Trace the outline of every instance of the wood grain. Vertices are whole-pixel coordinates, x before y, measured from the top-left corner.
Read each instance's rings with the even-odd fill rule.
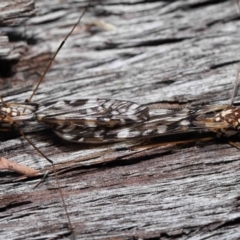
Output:
[[[192,136],[185,136],[181,139],[155,139],[150,142],[138,143],[134,142],[92,146],[69,143],[56,137],[50,129],[39,127],[27,135],[39,149],[55,162],[58,169],[61,184],[77,239],[217,239],[240,239],[239,222],[239,185],[240,179],[239,150],[230,146],[226,139],[200,140],[206,135]],[[239,60],[239,14],[235,1],[186,0],[178,1],[146,1],[107,0],[94,1],[81,22],[64,46],[33,100],[39,102],[61,99],[82,98],[112,98],[135,101],[142,104],[153,104],[161,102],[168,104],[189,104],[199,107],[203,104],[216,104],[229,103]],[[50,170],[48,181],[33,189],[40,178],[19,179],[19,175],[6,171],[0,173],[0,234],[3,239],[70,239],[69,230],[66,225],[66,220],[50,165],[35,152],[24,139],[18,136],[11,136],[1,141],[0,150],[3,157],[31,167],[43,172]],[[30,96],[31,90],[58,45],[76,21],[83,8],[87,5],[87,1],[56,1],[37,1],[35,4],[37,16],[30,18],[25,24],[25,28],[21,25],[15,29],[24,29],[25,41],[21,38],[14,44],[22,44],[18,62],[11,62],[11,74],[1,80],[1,93],[5,101],[23,101]],[[235,102],[239,102],[238,95]]]

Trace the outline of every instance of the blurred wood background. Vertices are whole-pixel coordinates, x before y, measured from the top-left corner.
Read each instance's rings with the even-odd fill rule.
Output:
[[[240,61],[240,42],[239,38],[240,18],[235,1],[185,0],[180,1],[94,0],[84,17],[64,46],[34,98],[34,102],[76,98],[113,98],[133,101],[143,104],[165,103],[170,104],[188,104],[196,107],[205,104],[218,104],[229,103],[237,69]],[[134,142],[92,146],[70,143],[60,139],[48,129],[39,128],[27,135],[39,149],[55,162],[59,172],[60,182],[77,239],[240,239],[240,214],[239,210],[240,188],[240,151],[228,144],[227,139],[204,141],[194,139],[175,145],[175,139],[171,139],[164,143],[165,139],[136,146]],[[40,1],[21,0],[8,1],[9,5],[0,5],[1,12],[0,59],[0,93],[6,101],[23,101],[30,96],[31,90],[44,70],[50,58],[88,3],[84,0],[74,1]],[[19,179],[20,175],[7,171],[0,171],[0,235],[2,239],[71,239],[54,177],[51,173],[46,183],[32,189],[41,178]],[[50,169],[49,163],[36,153],[22,137],[12,136],[7,139],[3,139],[0,146],[1,156],[44,172]],[[237,95],[235,103],[240,100]]]

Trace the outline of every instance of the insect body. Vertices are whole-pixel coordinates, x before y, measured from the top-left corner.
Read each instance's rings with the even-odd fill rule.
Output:
[[[175,110],[167,109],[162,114],[161,109],[151,109],[146,106],[127,101],[103,99],[87,100],[64,100],[40,104],[31,102],[34,95],[64,42],[72,32],[79,22],[82,16],[79,19],[65,39],[59,47],[38,83],[27,103],[6,103],[2,101],[0,104],[0,131],[8,131],[14,129],[25,133],[30,123],[37,124],[41,123],[49,125],[58,136],[68,141],[84,143],[93,143],[114,142],[123,141],[131,139],[144,139],[160,136],[164,136],[192,131],[202,131],[215,132],[218,134],[223,134],[228,136],[236,134],[239,130],[239,117],[240,109],[232,106],[210,106],[198,108],[189,107]],[[55,168],[53,168],[61,197],[68,220],[70,230],[74,234],[68,214],[56,172]],[[39,150],[40,153],[49,161]]]
[[[205,130],[206,130],[218,133],[218,135],[223,135],[228,137],[234,135],[238,133],[240,128],[240,108],[232,106],[227,105],[225,106],[215,106],[212,111],[210,107],[209,110],[208,114],[214,113],[214,116],[205,118],[201,117],[197,118],[195,122],[196,126],[201,127]]]
[[[13,128],[21,130],[28,126],[29,122],[41,122],[50,125],[56,133],[58,135],[64,139],[76,142],[91,142],[90,137],[93,142],[101,140],[93,140],[98,138],[97,135],[104,141],[103,137],[105,133],[102,129],[116,129],[122,126],[134,124],[148,120],[149,116],[148,108],[140,105],[133,102],[107,99],[83,99],[81,100],[67,100],[52,102],[48,102],[47,104],[25,103],[2,103],[0,106],[0,130],[10,130]],[[96,130],[95,137],[91,136],[92,130]],[[86,136],[88,140],[84,141]]]
[[[0,115],[1,129],[6,131],[13,128],[22,130],[28,126],[29,122],[38,122],[50,125],[58,136],[68,141],[83,143],[98,143],[123,141],[129,139],[136,139],[149,138],[193,131],[202,131],[215,132],[218,134],[229,136],[236,134],[239,130],[240,126],[240,109],[236,107],[226,105],[220,106],[207,106],[197,109],[192,107],[175,110],[168,110],[164,113],[160,113],[145,106],[129,101],[106,99],[84,99],[80,100],[66,100],[51,102],[45,104],[27,103],[3,103],[0,107]]]

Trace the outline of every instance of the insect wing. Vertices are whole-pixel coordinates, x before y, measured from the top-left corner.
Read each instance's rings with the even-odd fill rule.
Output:
[[[66,140],[76,142],[95,143],[112,142],[125,141],[123,140],[136,139],[149,138],[159,136],[163,136],[180,133],[186,132],[186,130],[190,131],[191,122],[189,120],[189,114],[190,110],[186,108],[186,109],[179,111],[170,111],[166,114],[158,114],[153,116],[149,119],[141,122],[133,122],[124,125],[112,127],[110,128],[105,126],[91,127],[84,128],[80,126],[62,127],[59,125],[54,128],[54,132],[60,137]]]
[[[41,105],[36,113],[36,116],[39,121],[52,125],[53,127],[72,128],[77,126],[83,128],[94,128],[105,127],[110,128],[124,125],[129,124],[135,122],[141,122],[145,121],[149,119],[149,115],[148,108],[144,106],[128,101],[115,100],[105,99],[84,99],[82,100],[65,100],[52,103]]]

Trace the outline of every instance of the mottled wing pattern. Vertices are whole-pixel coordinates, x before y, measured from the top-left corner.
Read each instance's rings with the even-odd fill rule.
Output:
[[[82,127],[76,126],[72,129],[64,127],[59,126],[59,127],[54,128],[54,132],[60,137],[66,140],[76,142],[94,143],[111,142],[115,142],[133,139],[152,138],[150,137],[163,136],[173,134],[181,133],[186,131],[186,126],[181,125],[181,121],[184,125],[184,119],[174,122],[168,122],[162,117],[158,116],[158,119],[154,119],[143,121],[145,122],[132,123],[121,126],[111,128],[101,127],[91,128],[87,128],[83,129]]]
[[[160,136],[167,136],[173,134],[177,134],[189,132],[203,131],[208,132],[214,132],[228,136],[233,135],[237,133],[236,124],[232,119],[237,113],[240,115],[238,108],[230,107],[226,105],[220,106],[206,106],[199,108],[194,108],[192,107],[175,110],[167,109],[160,109],[160,111],[153,111],[148,109],[144,109],[149,111],[150,118],[147,118],[136,121],[132,121],[124,124],[112,126],[97,125],[97,121],[95,127],[84,127],[76,125],[71,125],[71,127],[58,125],[54,128],[54,132],[60,137],[69,141],[91,143],[113,142],[122,141],[130,139],[135,139],[150,138]],[[140,105],[135,109],[141,109]],[[134,103],[128,102],[129,105]]]
[[[240,128],[240,108],[226,105],[218,106],[204,106],[200,108],[187,107],[175,109],[163,108],[163,107],[151,109],[145,106],[130,101],[126,101],[109,99],[83,99],[81,100],[65,100],[53,102],[49,102],[45,104],[23,103],[18,104],[14,103],[8,103],[1,107],[0,115],[1,119],[1,129],[7,129],[11,127],[22,128],[30,125],[25,122],[40,123],[44,123],[51,126],[56,134],[60,137],[66,140],[76,142],[96,143],[124,141],[130,139],[152,138],[158,136],[163,136],[193,131],[204,131],[215,132],[218,134],[229,136],[236,134]]]
[[[66,100],[47,103],[49,104],[39,105],[38,111],[35,113],[38,120],[43,122],[47,124],[51,124],[61,126],[68,126],[75,125],[83,128],[108,127],[114,127],[124,125],[135,122],[141,122],[149,119],[148,108],[133,102],[128,101],[105,99],[82,99],[80,100]]]
[[[149,112],[147,107],[128,101],[105,99],[84,99],[80,100],[66,100],[39,105],[38,111],[36,111],[36,117],[39,122],[43,122],[52,126],[55,133],[62,138],[69,141],[80,142],[105,142],[105,133],[114,129],[119,129],[122,127],[147,121],[149,118]],[[120,141],[119,139],[114,141]]]
[[[60,103],[52,104],[49,106],[40,107],[36,114],[39,120],[48,124],[51,124],[55,133],[60,137],[66,140],[75,142],[98,143],[123,141],[127,139],[146,138],[162,135],[167,135],[173,133],[183,132],[192,124],[188,121],[191,110],[186,108],[180,111],[176,111],[168,110],[163,113],[156,113],[149,119],[150,110],[146,107],[129,101],[98,99],[94,100],[88,100],[66,101]],[[65,110],[69,108],[69,112]]]

